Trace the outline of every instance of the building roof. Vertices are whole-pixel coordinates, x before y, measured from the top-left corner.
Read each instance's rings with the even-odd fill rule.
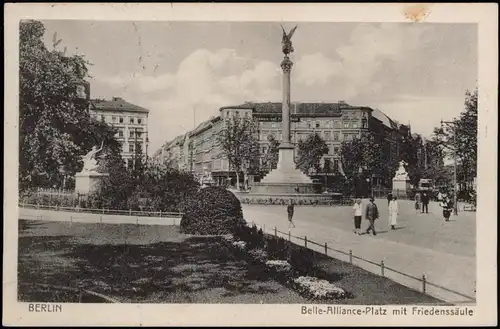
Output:
[[[384,113],[378,109],[374,109],[372,112],[372,116],[382,122],[386,127],[394,129],[398,129],[399,128],[399,124],[395,121],[390,118]]]
[[[135,112],[142,113],[149,113],[149,110],[139,106],[126,102],[123,98],[117,97],[113,97],[112,100],[99,100],[101,99],[91,100],[92,106],[98,110],[119,111]]]

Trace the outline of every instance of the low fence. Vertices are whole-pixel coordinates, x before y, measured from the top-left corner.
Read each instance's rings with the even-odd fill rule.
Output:
[[[33,209],[47,210],[69,212],[84,213],[100,214],[111,215],[134,216],[139,217],[163,217],[167,218],[178,217],[182,217],[183,214],[179,212],[166,212],[158,211],[154,212],[150,211],[119,210],[111,209],[95,209],[91,208],[69,207],[53,206],[49,205],[20,203],[18,206],[22,208]]]
[[[171,226],[180,226],[181,218],[177,217],[149,217],[129,216],[123,217],[121,216],[117,218],[104,215],[94,214],[90,217],[83,214],[79,215],[64,213],[60,213],[64,216],[56,216],[58,217],[40,214],[35,215],[31,214],[21,214],[19,217],[20,220],[42,220],[54,222],[65,222],[71,225],[77,223],[86,223],[105,224],[128,225],[148,225]],[[122,239],[124,234],[122,230]]]
[[[322,206],[345,205],[351,205],[355,202],[351,199],[328,200],[322,199],[316,199],[312,198],[310,199],[304,198],[302,199],[298,199],[294,200],[296,205],[313,205]],[[290,197],[278,198],[252,198],[243,197],[239,200],[243,204],[273,205],[286,205],[289,203]]]
[[[287,238],[289,242],[293,243],[292,238],[303,241],[304,247],[314,251],[318,251],[310,248],[310,245],[314,245],[321,248],[323,253],[327,256],[330,256],[329,252],[336,252],[349,257],[349,262],[352,266],[354,259],[362,261],[380,268],[380,275],[385,277],[387,271],[395,273],[407,278],[411,279],[420,283],[420,291],[425,294],[428,294],[427,287],[433,287],[460,297],[466,299],[461,302],[455,302],[455,304],[466,303],[476,303],[476,298],[460,292],[456,291],[438,284],[433,283],[428,281],[426,275],[424,274],[420,277],[408,274],[385,265],[383,261],[379,263],[368,260],[353,254],[352,250],[346,251],[333,248],[327,245],[327,241],[323,244],[310,240],[306,236],[302,237],[292,235],[291,232],[283,232],[274,227],[270,232],[266,230],[265,224],[261,227],[252,221],[252,224],[258,226],[265,233],[272,234],[276,237],[280,237],[279,234],[281,234],[281,237]]]

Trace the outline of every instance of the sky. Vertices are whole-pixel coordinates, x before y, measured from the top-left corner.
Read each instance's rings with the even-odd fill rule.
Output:
[[[150,110],[149,122],[150,154],[154,153],[164,143],[185,132],[212,116],[219,115],[219,107],[238,104],[248,101],[281,101],[282,72],[279,65],[283,57],[281,50],[282,31],[279,22],[152,22],[54,20],[42,22],[46,28],[45,43],[51,48],[54,32],[62,41],[58,47],[67,49],[68,54],[83,54],[91,64],[90,69],[91,97],[109,99],[115,96]],[[474,90],[477,85],[478,57],[477,24],[411,23],[309,23],[301,22],[292,39],[295,51],[290,57],[294,63],[291,79],[291,101],[336,102],[341,100],[353,105],[361,105],[379,109],[398,122],[411,125],[413,131],[428,137],[441,120],[449,120],[459,116],[463,108],[465,90]],[[284,26],[289,31],[295,24],[286,22]]]

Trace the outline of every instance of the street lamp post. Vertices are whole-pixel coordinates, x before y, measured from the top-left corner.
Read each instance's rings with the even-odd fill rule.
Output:
[[[457,152],[456,135],[455,122],[451,121],[442,121],[441,119],[441,127],[444,123],[445,124],[453,129],[454,149],[453,147],[454,159],[454,172],[453,197],[453,201],[454,205],[453,206],[454,214],[458,216],[457,195]]]

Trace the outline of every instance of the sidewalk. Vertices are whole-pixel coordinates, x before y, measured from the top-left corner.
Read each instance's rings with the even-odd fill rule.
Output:
[[[180,225],[180,218],[176,217],[146,217],[136,216],[114,215],[87,213],[69,212],[23,208],[19,208],[19,212],[18,219],[33,220],[60,221],[71,222],[96,223],[119,224],[159,225]]]
[[[425,274],[427,282],[437,284],[473,297],[475,296],[476,265],[475,257],[468,257],[444,252],[399,242],[390,241],[381,234],[376,236],[368,235],[358,236],[350,230],[344,230],[312,220],[310,214],[309,217],[297,217],[295,221],[296,228],[291,228],[291,234],[297,236],[304,237],[321,245],[327,242],[329,247],[349,253],[351,249],[353,255],[380,264],[383,260],[385,266],[419,278]],[[288,224],[283,215],[269,210],[265,206],[257,207],[251,207],[243,205],[244,215],[247,222],[254,222],[268,233],[274,234],[274,227],[283,232],[288,232]],[[467,298],[435,288],[428,284],[426,288],[427,293],[437,298],[450,302],[465,302]],[[422,283],[415,280],[390,271],[386,267],[385,276],[403,285],[422,291]],[[353,264],[376,274],[381,274],[380,267],[354,258]],[[329,250],[329,255],[344,261],[349,261],[349,256]],[[308,247],[324,253],[324,248],[308,242]],[[292,242],[303,245],[305,241],[292,238]]]

